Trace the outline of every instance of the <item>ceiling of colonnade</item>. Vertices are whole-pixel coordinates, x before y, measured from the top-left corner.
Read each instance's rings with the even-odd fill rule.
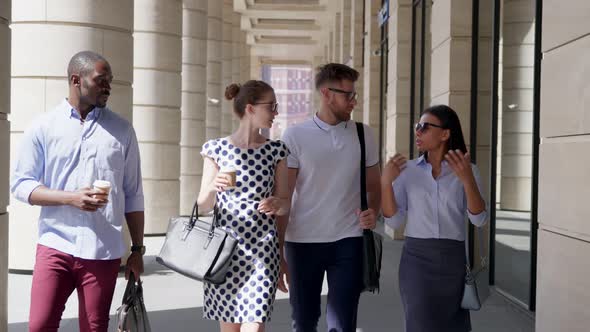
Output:
[[[339,10],[340,0],[234,0],[234,11],[241,13],[241,29],[247,32],[247,42],[252,47],[252,56],[259,56],[269,61],[284,62],[311,62],[314,56],[322,56],[324,51],[322,41],[328,40],[329,26],[334,24],[334,13]]]

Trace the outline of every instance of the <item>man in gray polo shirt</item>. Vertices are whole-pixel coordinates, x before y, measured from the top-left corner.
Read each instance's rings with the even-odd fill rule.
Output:
[[[279,287],[284,287],[284,278],[288,279],[294,332],[316,332],[318,320],[321,314],[321,291],[325,272],[328,280],[327,326],[329,331],[352,332],[356,330],[357,307],[362,287],[362,229],[375,227],[380,204],[379,159],[374,137],[371,128],[365,125],[367,187],[369,210],[360,212],[360,146],[355,123],[349,119],[356,104],[355,83],[360,73],[346,65],[331,63],[320,67],[315,78],[315,87],[321,98],[321,108],[313,118],[286,130],[283,138],[291,153],[288,158],[289,187],[292,199],[292,208],[289,216],[279,219],[279,236],[284,237],[286,260],[282,259]]]

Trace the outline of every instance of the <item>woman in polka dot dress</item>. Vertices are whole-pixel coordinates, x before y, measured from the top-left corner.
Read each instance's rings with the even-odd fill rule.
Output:
[[[225,96],[229,100],[234,100],[233,108],[240,121],[239,129],[229,137],[210,140],[203,146],[204,168],[198,203],[201,211],[211,211],[216,201],[219,209],[218,220],[220,225],[239,241],[224,283],[220,285],[204,283],[204,305],[203,314],[205,318],[220,321],[220,331],[264,331],[264,325],[270,318],[277,287],[286,292],[285,284],[279,281],[279,264],[283,241],[279,239],[275,217],[287,214],[291,205],[288,196],[286,158],[289,152],[284,142],[268,140],[258,133],[260,128],[270,128],[277,113],[276,97],[271,86],[264,82],[251,80],[242,85],[232,84],[226,88]],[[236,169],[236,186],[232,189],[227,188],[231,179],[228,174],[219,172],[222,167],[232,167]]]

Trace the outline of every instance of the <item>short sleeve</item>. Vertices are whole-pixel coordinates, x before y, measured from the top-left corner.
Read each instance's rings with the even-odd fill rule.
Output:
[[[286,158],[290,155],[289,149],[285,143],[284,141],[278,140],[277,139],[275,149],[276,153],[276,157],[275,159],[277,163]]]
[[[366,157],[365,161],[367,167],[371,167],[377,165],[379,161],[378,147],[377,146],[373,129],[369,126],[365,124],[364,127],[365,142],[366,150]]]
[[[212,159],[216,162],[218,161],[218,157],[221,149],[221,145],[219,141],[220,140],[214,139],[206,142],[203,146],[201,151],[201,155],[204,157],[208,157]]]
[[[283,135],[282,141],[285,145],[288,152],[287,162],[288,168],[299,168],[299,159],[297,154],[297,150],[294,136],[293,129],[288,128]]]

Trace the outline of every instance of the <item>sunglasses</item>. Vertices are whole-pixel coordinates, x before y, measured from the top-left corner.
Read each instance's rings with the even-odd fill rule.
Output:
[[[333,88],[328,88],[330,91],[342,94],[345,94],[346,97],[349,102],[357,99],[358,95],[356,91],[347,91],[339,89]]]
[[[254,103],[254,105],[272,105],[271,110],[272,113],[277,112],[278,114],[278,105],[280,105],[276,102],[267,102],[265,103]]]
[[[445,127],[431,123],[427,122],[423,122],[421,123],[416,123],[415,126],[415,131],[418,132],[423,132],[428,130],[430,126],[431,127],[434,127],[443,129],[447,129]]]

